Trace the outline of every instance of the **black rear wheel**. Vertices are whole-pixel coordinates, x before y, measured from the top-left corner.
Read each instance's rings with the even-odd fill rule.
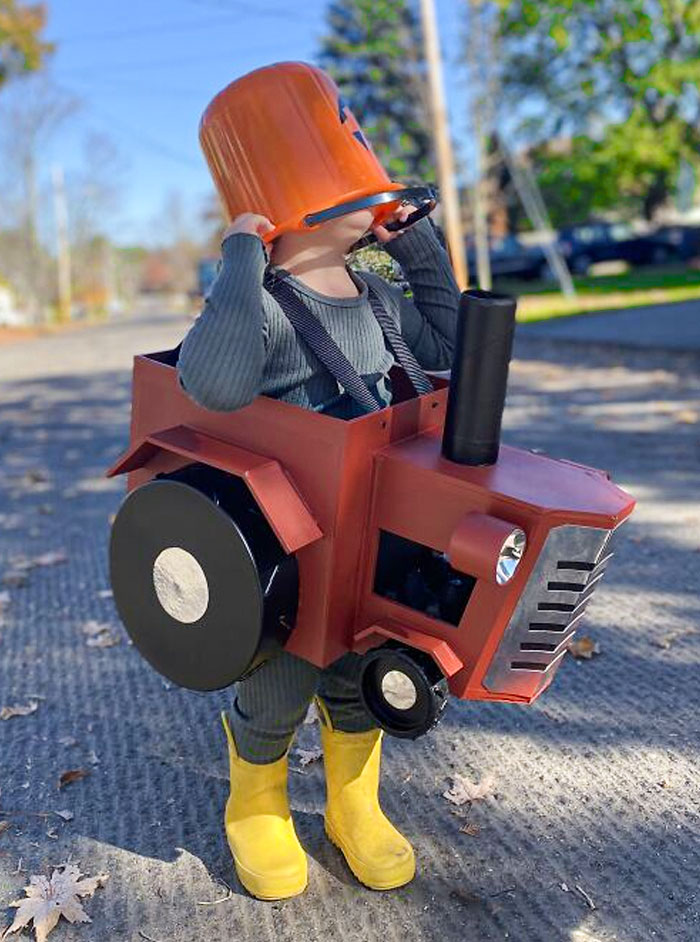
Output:
[[[242,480],[196,464],[173,474],[157,478],[129,493],[114,520],[110,548],[110,571],[115,604],[134,645],[156,670],[180,686],[201,690],[222,689],[249,673],[286,642],[295,620],[298,594],[297,559],[286,555]]]

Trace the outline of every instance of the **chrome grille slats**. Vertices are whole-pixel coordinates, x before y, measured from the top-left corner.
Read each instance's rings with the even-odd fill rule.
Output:
[[[605,553],[612,531],[602,529],[565,525],[551,530],[485,676],[484,685],[494,692],[517,692],[518,686],[531,690],[533,674],[546,674],[552,671],[561,661],[591,598],[601,579],[612,553]]]

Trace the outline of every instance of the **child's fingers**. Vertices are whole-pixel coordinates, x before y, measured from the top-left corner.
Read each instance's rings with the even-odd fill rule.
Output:
[[[379,242],[384,243],[389,241],[398,234],[387,230],[385,226],[381,225],[375,225],[371,228],[373,233]]]
[[[379,242],[388,242],[400,235],[403,230],[394,231],[388,230],[385,225],[376,225],[371,229]],[[411,204],[400,205],[391,218],[391,222],[397,222],[404,223],[417,208]]]
[[[244,213],[235,218],[223,233],[222,242],[230,235],[239,233],[257,235],[261,237],[275,228],[268,218],[260,214],[248,213]]]
[[[273,231],[275,227],[271,221],[267,217],[261,216],[256,216],[257,226],[257,234],[262,237],[267,233]]]

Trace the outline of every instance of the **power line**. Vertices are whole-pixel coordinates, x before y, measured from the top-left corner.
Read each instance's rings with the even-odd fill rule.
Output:
[[[281,9],[277,7],[263,6],[259,4],[240,4],[240,2],[236,5],[249,12],[270,16],[276,16],[288,19],[293,18],[298,20],[298,14],[285,9]],[[231,0],[189,0],[189,2],[200,8],[204,7],[208,9],[225,10],[230,9],[231,4]]]
[[[81,90],[76,87],[75,92],[83,94],[97,86],[96,90],[103,94],[122,90],[129,93],[129,96],[133,98],[133,93],[144,95],[166,97],[191,97],[200,100],[203,107],[215,92],[211,89],[201,90],[190,88],[180,88],[169,86],[165,87],[153,86],[149,80],[148,84],[124,81],[120,78],[100,75],[95,78],[91,77],[82,81],[90,83],[90,89]],[[74,78],[70,80],[73,85],[82,82],[80,78]]]
[[[79,42],[97,42],[136,37],[157,33],[157,34],[183,32],[188,32],[194,29],[208,29],[212,27],[238,23],[242,14],[250,14],[258,16],[273,16],[283,18],[289,18],[292,14],[288,11],[266,9],[262,7],[243,5],[238,5],[237,10],[233,10],[226,15],[206,20],[200,19],[175,23],[164,22],[126,29],[102,32],[73,35],[58,38],[54,40],[58,45]]]
[[[58,38],[53,41],[60,45],[78,42],[96,42],[135,37],[156,33],[160,34],[187,31],[195,29],[208,29],[214,26],[225,25],[229,22],[235,22],[228,19],[216,18],[218,19],[205,21],[199,20],[173,24],[163,23],[106,32],[72,35]]]
[[[250,47],[238,52],[229,48],[221,52],[210,51],[205,55],[199,54],[195,56],[172,58],[164,60],[148,60],[133,62],[104,63],[104,61],[87,66],[62,70],[67,75],[89,74],[93,75],[97,72],[103,75],[106,71],[119,70],[131,71],[135,70],[144,71],[170,66],[177,66],[187,64],[205,63],[210,65],[218,57],[254,54],[277,51],[279,47],[266,44],[264,46]]]
[[[101,108],[97,109],[89,102],[88,106],[98,119],[108,122],[111,126],[115,126],[147,148],[181,164],[201,171],[205,165],[201,162],[195,160],[189,156],[178,152],[147,134],[139,129],[133,127]]]

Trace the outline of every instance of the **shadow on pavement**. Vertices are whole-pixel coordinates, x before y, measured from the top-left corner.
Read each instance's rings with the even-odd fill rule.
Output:
[[[78,852],[88,873],[104,866],[114,876],[91,904],[92,928],[63,926],[65,940],[134,940],[142,929],[156,940],[279,938],[313,940],[504,939],[551,942],[641,942],[652,937],[687,942],[697,937],[699,694],[700,635],[698,614],[700,499],[697,428],[654,409],[661,398],[685,411],[697,385],[683,358],[624,360],[609,351],[569,351],[538,343],[522,346],[512,377],[505,440],[614,470],[614,476],[644,496],[637,515],[620,534],[618,555],[582,629],[600,643],[601,655],[586,663],[567,662],[543,698],[530,708],[453,701],[439,729],[415,743],[386,742],[382,796],[388,813],[416,845],[420,873],[412,885],[388,894],[372,893],[358,886],[323,832],[323,774],[319,764],[290,779],[298,830],[311,858],[310,890],[301,898],[272,906],[251,900],[237,888],[221,822],[227,790],[227,755],[218,715],[229,694],[200,695],[166,686],[129,646],[106,594],[108,522],[123,493],[123,482],[105,482],[103,471],[127,444],[129,376],[122,371],[4,383],[0,415],[0,576],[11,569],[13,557],[64,549],[66,562],[33,569],[23,587],[11,587],[0,632],[0,706],[39,697],[36,713],[0,724],[0,807],[13,825],[0,839],[0,900],[15,899],[28,873],[38,873]],[[454,774],[476,779],[494,774],[493,796],[457,810],[442,796]],[[89,648],[82,628],[88,619],[106,623],[121,640],[114,648]],[[60,792],[56,786],[60,772],[83,767],[90,775]],[[233,900],[205,907],[221,895],[217,880],[234,887]],[[69,822],[51,814],[63,808],[75,815]],[[303,728],[302,738],[315,739],[315,727]]]

